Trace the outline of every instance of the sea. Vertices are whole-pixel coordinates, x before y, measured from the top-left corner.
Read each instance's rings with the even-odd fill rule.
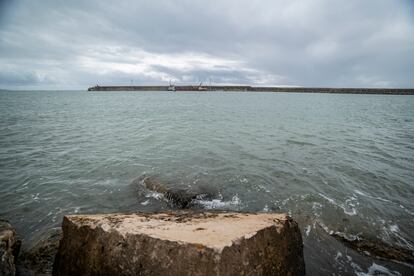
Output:
[[[147,190],[134,179],[155,178],[169,188],[183,188],[189,191],[200,189],[214,191],[214,197],[195,202],[190,208],[200,210],[223,210],[257,212],[285,212],[298,222],[303,238],[306,269],[307,275],[414,275],[413,264],[376,257],[368,250],[358,252],[338,237],[352,241],[367,240],[386,248],[403,248],[414,253],[414,96],[333,94],[220,92],[97,92],[75,91],[0,91],[0,217],[10,220],[23,240],[23,247],[30,247],[51,229],[61,226],[63,215],[120,212],[151,212],[175,209],[157,193]]]

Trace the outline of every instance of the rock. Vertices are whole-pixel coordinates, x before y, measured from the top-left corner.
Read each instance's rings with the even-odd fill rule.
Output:
[[[330,230],[320,222],[316,220],[316,225],[320,231],[322,231],[333,237],[340,242],[345,246],[354,250],[361,254],[373,257],[384,260],[391,260],[399,262],[399,263],[414,264],[414,250],[407,248],[397,245],[393,245],[386,242],[377,237],[367,236],[362,234],[354,235],[345,234],[342,229],[338,231]]]
[[[70,215],[63,218],[63,235],[54,266],[54,275],[304,275],[305,271],[302,240],[298,224],[285,214],[263,213],[244,213],[208,212],[203,213],[191,212],[177,212],[173,213],[143,214]]]
[[[155,192],[163,194],[167,192],[169,190],[157,180],[153,178],[149,177],[146,177],[142,179],[142,184],[148,189]]]
[[[169,206],[174,208],[181,209],[185,209],[189,208],[193,206],[196,200],[201,200],[212,199],[213,195],[212,191],[201,191],[197,192],[191,191],[185,189],[169,188],[153,177],[146,177],[142,178],[140,177],[131,182],[135,185],[138,184],[146,188],[147,190],[161,194],[163,199],[167,202]]]
[[[53,267],[54,260],[59,247],[59,243],[62,236],[62,230],[59,228],[54,228],[44,235],[45,237],[38,242],[30,249],[22,253],[20,257],[18,262],[17,271],[19,275],[52,275]]]
[[[371,240],[364,238],[352,239],[354,240],[349,239],[343,235],[336,233],[332,233],[331,235],[343,243],[347,246],[361,253],[370,255],[376,257],[380,259],[393,260],[403,263],[414,264],[414,253],[412,250],[395,245],[390,245],[379,239]]]
[[[0,276],[4,276],[15,275],[16,271],[15,263],[17,259],[21,245],[21,241],[18,237],[14,229],[7,220],[0,219]]]
[[[155,192],[162,194],[163,198],[171,207],[175,207],[181,209],[187,208],[191,206],[192,201],[197,198],[197,194],[190,194],[186,191],[181,189],[182,190],[176,189],[177,190],[168,189],[157,180],[149,177],[145,177],[142,181],[142,183],[146,189]]]

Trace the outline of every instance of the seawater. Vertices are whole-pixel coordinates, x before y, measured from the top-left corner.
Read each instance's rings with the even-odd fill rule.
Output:
[[[385,260],[380,260],[352,251],[328,234],[336,231],[350,238],[365,237],[414,250],[414,96],[275,93],[174,92],[99,92],[71,91],[0,91],[0,216],[11,221],[28,246],[49,229],[60,225],[62,218],[65,214],[140,211],[159,211],[171,208],[157,196],[130,183],[137,177],[148,176],[156,177],[168,187],[213,187],[217,192],[217,198],[209,201],[200,200],[195,208],[263,212],[286,212],[299,222],[303,237],[307,273],[313,275],[376,274],[402,275],[414,273],[413,267]]]

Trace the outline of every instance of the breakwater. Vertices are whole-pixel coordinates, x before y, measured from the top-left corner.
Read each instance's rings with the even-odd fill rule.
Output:
[[[325,93],[348,94],[380,94],[403,95],[414,95],[414,88],[338,88],[316,87],[266,87],[244,86],[228,86],[230,85],[220,86],[216,85],[212,86],[192,86],[188,85],[184,86],[173,86],[175,87],[167,86],[97,86],[89,87],[87,91],[173,91],[194,91],[198,92],[213,91],[236,92],[280,92],[303,93]]]

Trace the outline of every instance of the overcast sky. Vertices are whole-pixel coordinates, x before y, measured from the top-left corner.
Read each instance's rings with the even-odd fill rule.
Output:
[[[177,84],[196,83],[200,81],[225,84],[360,87],[414,87],[414,0],[260,0],[220,0],[215,1],[179,0],[170,1],[144,0],[129,1],[79,0],[0,0],[0,88],[34,89],[82,89],[98,83],[102,85],[157,84],[167,84],[171,79]]]

